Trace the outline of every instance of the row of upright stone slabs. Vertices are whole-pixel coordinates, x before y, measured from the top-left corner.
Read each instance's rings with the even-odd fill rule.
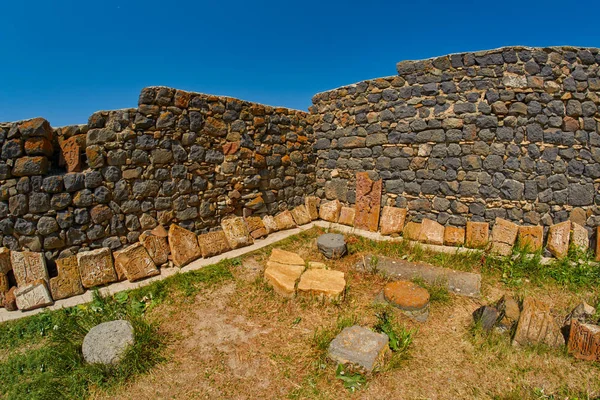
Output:
[[[109,248],[103,248],[79,253],[75,255],[57,260],[58,276],[50,279],[43,253],[9,251],[7,248],[0,248],[0,304],[10,311],[20,310],[25,311],[53,304],[54,301],[82,294],[86,289],[96,287],[123,280],[135,281],[160,274],[159,267],[175,266],[181,267],[198,258],[215,256],[227,251],[252,244],[254,239],[265,237],[270,233],[306,224],[318,217],[318,197],[305,197],[305,203],[289,211],[282,212],[273,217],[269,216],[230,217],[222,221],[222,230],[199,235],[173,224],[168,232],[161,226],[141,234],[138,243],[113,253]],[[17,286],[10,288],[8,275],[11,270],[14,274]]]
[[[402,234],[405,239],[436,245],[463,246],[473,248],[488,249],[493,253],[501,255],[509,255],[517,240],[532,252],[542,250],[544,243],[544,228],[540,226],[520,226],[508,220],[497,218],[491,231],[487,222],[467,221],[466,227],[446,226],[427,218],[423,219],[421,223],[406,222],[407,209],[389,206],[384,206],[381,210],[382,180],[372,181],[366,172],[356,173],[356,202],[354,207],[343,206],[339,199],[320,204],[319,217],[323,220],[374,232],[378,231],[383,235],[391,235]],[[545,247],[551,255],[560,258],[565,256],[571,243],[580,248],[587,250],[590,245],[587,230],[580,224],[570,221],[566,221],[550,226]],[[598,239],[596,253],[600,261],[600,241]]]

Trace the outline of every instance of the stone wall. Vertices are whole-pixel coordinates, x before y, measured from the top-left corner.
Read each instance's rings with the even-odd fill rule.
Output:
[[[514,47],[483,52],[455,54],[421,61],[408,61],[397,63],[398,75],[363,82],[315,95],[310,111],[315,117],[315,151],[317,155],[317,194],[321,197],[355,203],[355,173],[368,170],[373,178],[383,178],[383,204],[407,207],[410,220],[433,219],[444,225],[464,226],[468,220],[493,222],[497,216],[525,225],[550,225],[570,218],[587,227],[589,232],[600,223],[598,187],[600,183],[600,96],[600,53],[598,49],[568,48],[532,48]]]
[[[175,223],[198,234],[220,226],[221,218],[226,215],[272,215],[302,203],[304,196],[314,191],[315,169],[311,116],[301,111],[271,107],[230,98],[186,92],[163,87],[149,87],[141,92],[138,108],[97,112],[90,117],[88,124],[53,129],[45,119],[38,118],[30,121],[0,124],[0,244],[13,250],[28,250],[45,253],[46,259],[50,261],[83,251],[103,247],[114,249],[137,241],[141,233],[160,224],[167,226]]]

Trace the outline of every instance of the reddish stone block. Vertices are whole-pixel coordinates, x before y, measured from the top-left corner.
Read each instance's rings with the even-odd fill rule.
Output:
[[[380,233],[383,235],[388,235],[396,233],[401,233],[404,227],[405,222],[407,214],[407,209],[387,206],[384,206],[382,212],[380,222]]]
[[[41,137],[35,137],[26,140],[24,146],[25,153],[30,156],[35,156],[42,155],[48,157],[52,155],[53,151],[53,147],[51,143],[48,139]]]
[[[591,361],[600,361],[600,326],[589,324],[580,323],[577,319],[572,319],[571,322],[568,341],[568,351],[576,358]]]
[[[67,167],[67,172],[79,172],[82,170],[81,155],[81,148],[78,136],[74,136],[61,142],[61,155],[64,160]]]
[[[543,226],[520,226],[519,228],[518,237],[519,245],[527,249],[532,252],[535,252],[541,249],[543,244]]]
[[[342,207],[340,213],[340,215],[338,221],[339,223],[344,225],[353,226],[355,217],[355,209],[348,207]]]
[[[382,184],[382,179],[375,182],[370,179],[367,172],[361,172],[356,174],[356,202],[355,207],[356,213],[354,222],[354,226],[359,229],[369,230],[374,232],[378,230],[381,204]]]
[[[466,246],[472,248],[483,248],[487,246],[489,238],[489,224],[486,222],[480,222],[468,221],[466,227]]]
[[[465,229],[460,227],[450,226],[446,226],[444,232],[444,244],[448,246],[460,246],[464,244],[465,240]]]

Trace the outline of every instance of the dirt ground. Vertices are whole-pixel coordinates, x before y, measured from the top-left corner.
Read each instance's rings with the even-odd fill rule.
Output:
[[[506,339],[492,341],[473,335],[471,313],[482,304],[499,299],[507,290],[500,284],[484,280],[483,297],[478,299],[453,296],[447,304],[432,303],[429,321],[417,324],[398,312],[398,317],[406,327],[418,329],[407,359],[400,368],[373,376],[366,387],[352,394],[335,377],[335,366],[330,363],[323,364],[314,343],[315,330],[324,327],[335,327],[338,315],[356,315],[362,325],[373,326],[375,320],[372,303],[387,281],[380,276],[355,272],[352,267],[363,255],[355,254],[335,262],[325,261],[312,242],[292,245],[287,248],[296,250],[307,260],[324,261],[334,268],[346,272],[349,289],[346,299],[339,304],[322,303],[317,300],[300,298],[289,300],[280,297],[267,288],[260,278],[266,255],[260,254],[248,257],[234,270],[235,280],[203,292],[190,302],[178,301],[153,309],[151,317],[160,322],[160,331],[168,337],[167,360],[152,371],[110,394],[96,394],[93,398],[130,399],[255,399],[304,398],[338,399],[343,398],[372,399],[545,398],[546,394],[567,393],[587,393],[591,398],[600,395],[600,383],[597,364],[575,360],[563,351],[538,348],[513,348]],[[557,289],[524,288],[519,294],[533,294],[552,305],[558,314],[564,314],[584,296]]]

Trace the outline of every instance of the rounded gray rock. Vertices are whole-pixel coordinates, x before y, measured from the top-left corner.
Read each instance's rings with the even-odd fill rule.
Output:
[[[83,357],[87,363],[96,363],[108,365],[114,365],[121,361],[127,348],[134,343],[134,331],[130,322],[123,320],[116,320],[99,324],[91,329],[84,338],[82,348]]]
[[[326,257],[330,259],[339,259],[347,253],[347,249],[345,240],[343,235],[339,234],[328,233],[320,236],[317,240],[317,245],[320,252]]]

